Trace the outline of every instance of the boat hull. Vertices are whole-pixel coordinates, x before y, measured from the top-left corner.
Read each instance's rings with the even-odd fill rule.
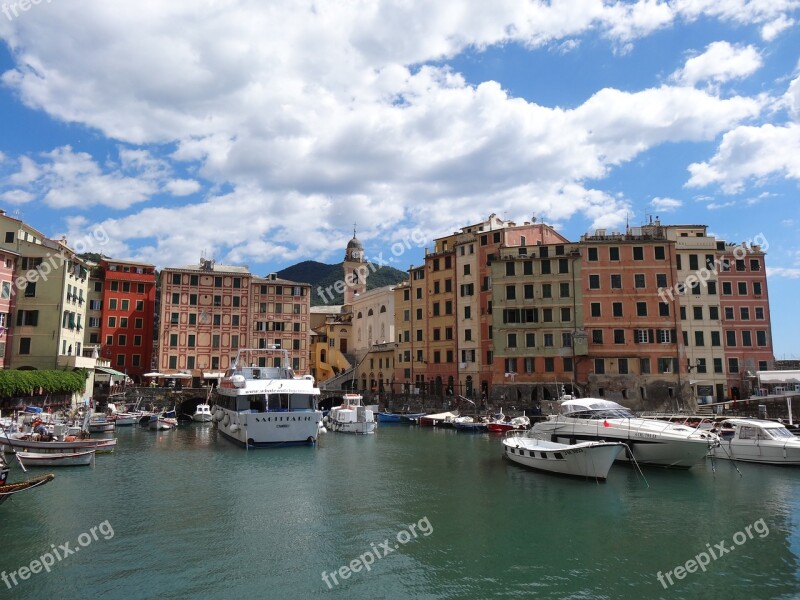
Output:
[[[315,444],[323,414],[316,410],[256,413],[240,413],[222,408],[223,415],[221,420],[217,422],[218,431],[226,438],[244,447],[267,447],[292,444]]]
[[[177,420],[172,418],[159,418],[155,419],[151,419],[149,423],[149,428],[152,430],[169,430],[175,428],[177,425]]]
[[[197,414],[197,413],[192,415],[192,420],[196,422],[208,422],[212,421],[213,416],[210,414],[203,413],[201,414]]]
[[[2,445],[6,453],[13,453],[17,451],[76,451],[82,449],[94,449],[98,452],[112,452],[117,442],[116,438],[108,439],[91,439],[71,441],[72,442],[59,441],[49,442],[0,438],[0,445]]]
[[[77,466],[85,466],[90,465],[95,454],[95,450],[85,450],[85,451],[62,453],[17,452],[17,456],[26,467],[54,467]]]
[[[359,422],[342,422],[334,420],[329,420],[329,429],[336,432],[345,433],[366,435],[375,433],[377,423],[373,421]]]
[[[761,441],[758,445],[749,440],[737,440],[723,440],[719,446],[712,449],[711,454],[714,458],[763,464],[793,466],[800,466],[800,442],[795,442],[790,446],[783,444],[768,445]]]
[[[605,480],[612,465],[624,448],[624,444],[612,442],[589,442],[573,445],[551,443],[524,437],[511,437],[503,440],[505,457],[519,465],[538,470],[568,476]]]
[[[687,469],[705,460],[711,445],[711,440],[699,437],[683,437],[663,435],[658,432],[629,427],[608,421],[609,425],[604,427],[603,421],[595,421],[590,425],[553,420],[536,423],[531,431],[538,437],[559,443],[572,444],[588,441],[622,442],[629,448],[620,454],[618,460],[623,461],[631,461],[631,456],[638,464],[670,468]]]
[[[114,430],[116,422],[112,421],[107,423],[100,423],[94,424],[90,423],[88,426],[88,430],[93,433],[110,432]]]

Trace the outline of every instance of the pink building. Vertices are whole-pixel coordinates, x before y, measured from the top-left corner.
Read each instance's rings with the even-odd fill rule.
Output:
[[[9,329],[10,325],[9,321],[13,306],[15,295],[11,293],[14,279],[14,267],[18,254],[4,249],[0,251],[0,368],[6,368],[9,364],[9,360],[11,348],[11,342]]]

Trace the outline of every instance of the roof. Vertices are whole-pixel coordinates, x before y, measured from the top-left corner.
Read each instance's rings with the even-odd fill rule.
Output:
[[[729,418],[724,421],[735,426],[750,426],[763,429],[780,428],[785,426],[781,423],[768,420],[747,419],[733,418]]]
[[[162,272],[171,271],[207,273],[226,273],[246,275],[251,275],[249,271],[248,267],[243,267],[230,265],[212,264],[209,269],[201,267],[200,265],[190,265],[179,267],[165,267]]]
[[[273,283],[277,284],[294,285],[306,286],[310,287],[312,285],[309,283],[298,282],[279,278],[252,276],[252,283],[257,284]]]

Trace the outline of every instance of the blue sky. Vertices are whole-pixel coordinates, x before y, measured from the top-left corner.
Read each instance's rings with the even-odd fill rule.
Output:
[[[101,226],[110,240],[97,252],[168,266],[196,263],[202,254],[264,274],[307,259],[338,263],[355,221],[368,255],[390,257],[398,269],[421,263],[423,248],[407,241],[439,237],[494,213],[519,222],[535,215],[574,239],[594,228],[620,229],[658,215],[664,223],[705,223],[714,234],[732,243],[766,237],[775,355],[800,358],[800,323],[793,311],[800,284],[800,209],[797,200],[800,177],[800,0],[689,0],[639,2],[484,0],[317,2],[237,0],[145,0],[135,3],[63,0],[26,4],[0,2],[0,206],[50,235],[77,241]],[[392,254],[391,247],[405,240],[410,249]]]

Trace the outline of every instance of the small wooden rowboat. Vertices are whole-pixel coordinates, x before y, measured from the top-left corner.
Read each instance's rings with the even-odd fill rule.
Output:
[[[75,452],[52,452],[48,453],[30,452],[16,452],[17,457],[25,467],[32,466],[45,466],[49,467],[64,466],[84,466],[89,465],[94,457],[95,453],[95,449],[91,449]]]

